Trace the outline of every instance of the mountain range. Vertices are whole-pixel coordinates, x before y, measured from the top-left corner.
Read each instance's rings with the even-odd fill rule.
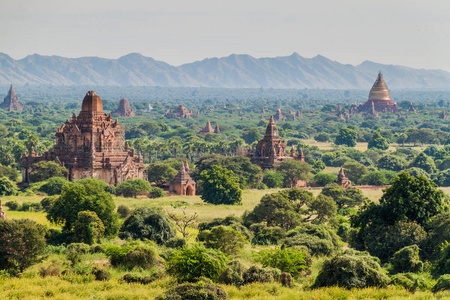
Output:
[[[4,53],[0,53],[0,85],[13,84],[52,85],[130,86],[194,87],[235,88],[256,88],[305,89],[369,89],[375,80],[378,72],[382,72],[390,89],[410,89],[419,90],[423,89],[446,90],[450,89],[450,73],[445,71],[418,69],[395,65],[387,65],[366,61],[356,66],[337,62],[320,55],[312,58],[305,58],[296,53],[289,56],[268,58],[256,58],[245,54],[239,55],[235,54],[220,58],[208,58],[203,60],[176,66],[134,53],[129,54],[116,59],[108,59],[97,57],[68,58],[57,56],[46,56],[34,54],[17,61]]]

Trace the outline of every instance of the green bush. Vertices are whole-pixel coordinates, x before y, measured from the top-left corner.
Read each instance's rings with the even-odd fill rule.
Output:
[[[9,201],[4,204],[5,206],[9,208],[9,210],[13,211],[18,210],[18,209],[20,206],[20,204],[15,200],[11,201]]]
[[[255,283],[255,282],[262,283],[271,283],[275,281],[278,281],[281,273],[282,272],[278,269],[267,267],[269,268],[261,268],[257,266],[253,265],[247,270],[243,273],[243,276],[244,284]]]
[[[44,181],[53,177],[59,177],[66,178],[68,173],[66,168],[61,166],[57,163],[53,161],[42,161],[32,165],[32,170],[29,176],[30,182],[37,182]]]
[[[228,296],[226,292],[219,286],[214,285],[206,282],[201,281],[196,283],[184,283],[171,288],[163,294],[154,299],[156,300],[227,300]]]
[[[4,196],[15,195],[17,192],[17,188],[15,184],[16,183],[14,183],[6,177],[0,177],[0,196]]]
[[[82,242],[91,245],[97,242],[98,243],[105,232],[105,228],[102,222],[95,212],[91,211],[82,211],[78,213],[77,219],[75,222],[73,228],[73,233],[74,237],[78,242]]]
[[[125,221],[120,230],[119,237],[123,239],[139,239],[143,240],[146,239],[154,241],[159,244],[163,244],[168,240],[176,235],[176,233],[172,223],[164,212],[160,210],[151,208],[142,207],[134,210],[131,214]]]
[[[267,226],[263,223],[257,223],[250,226],[250,230],[253,232],[254,236],[251,242],[258,245],[267,245],[276,244],[285,237],[285,230],[277,226]]]
[[[36,212],[42,210],[42,207],[40,203],[27,202],[23,202],[21,206],[18,209],[18,211],[32,211]]]
[[[336,286],[347,288],[384,287],[389,283],[389,278],[384,273],[379,264],[379,259],[371,256],[366,252],[362,252],[351,250],[347,250],[324,262],[315,281],[313,286],[314,288]]]
[[[283,178],[284,180],[283,174],[280,173],[272,170],[268,170],[264,172],[263,176],[263,180],[262,182],[269,188],[282,188],[283,186]]]
[[[219,277],[218,280],[219,283],[230,285],[240,286],[244,284],[243,274],[248,269],[242,263],[236,260],[235,261],[231,261],[227,266],[226,268]]]
[[[69,182],[64,178],[60,177],[53,177],[49,179],[44,183],[44,184],[39,187],[38,191],[44,192],[45,193],[50,196],[61,194],[64,185]]]
[[[450,274],[446,274],[439,277],[435,285],[433,286],[432,291],[435,293],[440,292],[438,291],[450,290]]]
[[[409,291],[413,293],[417,291],[418,290],[425,291],[430,289],[431,285],[429,281],[421,275],[412,273],[401,273],[391,277],[391,284],[398,286],[401,286]]]
[[[132,243],[128,243],[122,246],[112,246],[108,247],[106,251],[106,255],[110,258],[111,265],[116,266],[121,266],[127,268],[127,269],[140,268],[148,269],[154,266],[158,262],[158,257],[155,248],[149,245],[133,242]]]
[[[204,241],[206,247],[211,248],[218,249],[227,254],[237,253],[242,249],[247,241],[246,237],[240,233],[230,227],[221,225],[212,228],[211,230],[206,230],[199,232],[198,239],[200,241]]]
[[[445,242],[441,248],[441,252],[440,257],[436,262],[434,266],[432,271],[434,275],[438,275],[437,276],[445,274],[450,274],[450,244],[446,240]]]
[[[225,168],[215,165],[209,170],[205,170],[201,172],[200,177],[202,181],[202,200],[208,203],[217,204],[223,204],[230,205],[241,204],[242,198],[242,191],[240,187],[239,178],[234,172]]]
[[[288,247],[301,246],[305,246],[313,256],[320,256],[324,255],[326,256],[334,254],[334,248],[332,242],[328,240],[322,239],[316,236],[308,234],[297,234],[297,235],[285,238],[283,242],[283,246]]]
[[[149,182],[145,180],[136,178],[138,179],[130,179],[117,185],[116,189],[116,193],[117,195],[121,195],[125,197],[137,197],[137,195],[143,195],[148,193],[152,188]]]
[[[337,176],[336,174],[326,173],[317,173],[314,177],[313,179],[314,181],[317,185],[322,187],[327,185],[328,184],[337,182]]]
[[[416,245],[412,245],[403,248],[395,253],[390,260],[392,274],[401,273],[419,273],[423,271],[423,263],[420,259],[419,254],[419,247]]]
[[[124,205],[119,205],[117,209],[117,213],[119,214],[120,218],[123,218],[124,219],[128,217],[130,213],[130,208]]]
[[[99,269],[101,268],[94,267],[91,272],[95,277],[95,280],[100,281],[107,281],[111,279],[111,275],[110,272],[104,269]]]
[[[58,197],[56,196],[50,196],[52,197],[47,197],[42,199],[40,202],[41,205],[43,210],[46,212],[50,209]]]
[[[306,271],[308,267],[307,267],[303,252],[300,250],[291,248],[282,249],[276,248],[274,249],[261,250],[259,253],[259,257],[258,261],[265,267],[270,267],[277,268],[283,272],[287,272],[294,277],[298,277],[302,271]]]
[[[165,246],[171,248],[181,248],[186,246],[187,242],[185,238],[179,237],[174,237],[166,241]]]
[[[66,250],[66,256],[69,261],[71,261],[72,265],[73,266],[74,266],[81,262],[82,255],[89,253],[90,250],[90,246],[86,244],[82,243],[71,243],[73,244],[69,244]]]
[[[225,268],[228,260],[225,255],[220,251],[215,249],[207,248],[200,244],[194,244],[187,248],[182,248],[175,251],[169,261],[167,262],[166,267],[168,272],[173,275],[180,281],[194,281],[201,277],[205,277],[216,281]]]
[[[158,187],[152,187],[150,191],[149,196],[151,198],[158,198],[165,197],[166,195],[165,191],[162,189]]]

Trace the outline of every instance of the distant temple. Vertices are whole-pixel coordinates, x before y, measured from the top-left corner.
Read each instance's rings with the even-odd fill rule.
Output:
[[[274,120],[277,121],[286,121],[286,117],[283,115],[282,114],[280,109],[277,109],[276,113],[273,117]]]
[[[196,192],[196,184],[194,180],[190,177],[189,172],[189,166],[186,159],[186,161],[182,165],[179,172],[175,177],[170,183],[169,189],[169,193],[175,194],[178,195],[185,195],[194,196]]]
[[[7,111],[19,111],[23,110],[24,106],[23,104],[19,102],[18,96],[16,94],[12,84],[11,83],[10,89],[7,96],[4,99],[3,103],[0,104],[0,108],[3,109]]]
[[[21,161],[22,175],[22,183],[27,184],[31,182],[29,176],[32,171],[33,164],[42,161],[54,161],[68,169],[68,180],[77,180],[88,177],[97,178],[109,184],[117,184],[133,178],[145,179],[145,169],[142,158],[124,142],[124,133],[117,120],[113,121],[111,114],[106,115],[103,110],[102,99],[93,91],[88,91],[82,102],[82,109],[77,117],[74,113],[71,120],[67,120],[56,133],[56,144],[53,149],[37,157],[32,146],[27,157],[23,156]]]
[[[381,112],[397,113],[399,109],[396,103],[391,100],[390,92],[385,82],[380,71],[377,78],[370,91],[368,101],[364,105],[360,105],[359,112],[367,113],[373,115],[374,113]]]
[[[117,109],[111,113],[114,114],[112,115],[123,117],[134,117],[135,115],[134,111],[132,110],[128,99],[124,98],[121,98]]]
[[[449,118],[449,116],[445,113],[444,109],[441,114],[439,116],[440,119],[448,120]]]
[[[219,134],[221,133],[219,127],[220,126],[216,123],[215,129],[213,129],[209,120],[207,120],[206,126],[197,133],[204,136],[208,133],[214,133]]]
[[[167,111],[164,116],[167,118],[174,118],[181,119],[192,118],[192,111],[188,110],[184,105],[179,105],[176,109]]]
[[[346,188],[350,186],[351,184],[350,180],[345,176],[343,167],[342,166],[338,174],[338,180],[337,184],[344,188]]]
[[[1,199],[0,200],[0,220],[7,220],[6,213],[4,212]]]
[[[412,101],[411,103],[410,101],[410,106],[408,110],[410,112],[417,112],[417,111],[413,105]]]
[[[304,158],[303,151],[300,151],[299,155],[296,156],[295,149],[291,149],[290,157],[286,153],[286,142],[280,138],[279,133],[274,121],[274,117],[271,115],[264,137],[257,144],[254,154],[250,147],[248,155],[252,163],[259,165],[262,169],[272,169],[278,164],[284,160],[291,159],[296,159],[304,162]]]

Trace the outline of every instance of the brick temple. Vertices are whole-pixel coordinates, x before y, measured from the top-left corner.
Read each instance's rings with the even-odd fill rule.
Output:
[[[11,83],[10,89],[7,95],[2,103],[0,103],[0,108],[5,110],[8,111],[19,111],[23,110],[24,106],[23,104],[19,102],[19,99],[16,93],[12,84]]]
[[[30,183],[29,175],[32,171],[33,164],[42,161],[54,161],[67,168],[68,172],[68,179],[72,181],[90,177],[97,178],[109,184],[117,184],[133,178],[145,178],[146,173],[142,158],[124,142],[124,132],[116,118],[115,122],[110,113],[108,116],[103,110],[102,99],[93,91],[88,91],[82,102],[82,108],[78,116],[73,115],[70,121],[68,120],[58,130],[56,134],[56,144],[53,149],[38,157],[32,148],[27,156],[23,156],[21,161],[22,175],[22,184]]]

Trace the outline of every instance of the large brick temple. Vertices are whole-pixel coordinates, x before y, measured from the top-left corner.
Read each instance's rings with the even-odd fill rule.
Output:
[[[24,156],[21,163],[22,171],[22,180],[24,184],[30,183],[29,175],[32,171],[33,164],[42,161],[54,161],[67,168],[69,180],[76,180],[88,177],[97,178],[109,184],[117,184],[133,178],[145,178],[145,169],[141,156],[136,154],[124,141],[124,133],[117,120],[113,121],[111,114],[107,115],[103,110],[102,99],[93,91],[88,91],[82,102],[82,108],[78,116],[73,115],[70,121],[68,120],[58,130],[56,134],[56,144],[53,149],[38,156],[30,149],[28,156]]]

